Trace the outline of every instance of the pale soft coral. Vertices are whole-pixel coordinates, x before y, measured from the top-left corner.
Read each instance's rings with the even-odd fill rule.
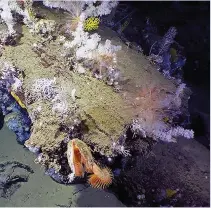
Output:
[[[28,10],[26,6],[23,10],[18,4],[18,1],[12,0],[0,0],[0,9],[2,9],[1,13],[0,11],[0,16],[6,24],[8,28],[9,34],[10,35],[12,35],[16,33],[16,31],[14,29],[15,21],[12,14],[12,11],[21,15],[24,17],[24,22],[26,25],[30,25],[31,23],[31,19]],[[31,4],[32,6],[32,1]]]
[[[0,79],[4,80],[4,81],[9,89],[10,87],[16,92],[21,90],[23,83],[21,79],[19,79],[19,74],[21,70],[13,66],[13,65],[6,62],[1,62],[3,63],[0,63],[1,66],[0,71],[0,75],[1,73]]]

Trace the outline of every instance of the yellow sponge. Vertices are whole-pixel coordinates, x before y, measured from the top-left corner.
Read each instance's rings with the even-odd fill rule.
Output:
[[[91,17],[87,19],[86,19],[84,23],[84,30],[86,31],[90,31],[98,29],[100,21],[101,20],[97,17]]]

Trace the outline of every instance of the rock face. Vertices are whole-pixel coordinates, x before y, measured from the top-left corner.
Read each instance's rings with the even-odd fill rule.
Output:
[[[58,171],[61,167],[60,161],[61,155],[55,154],[56,150],[64,154],[61,144],[65,137],[69,137],[71,133],[69,127],[77,128],[77,120],[82,121],[79,132],[76,136],[81,137],[89,145],[93,147],[94,151],[106,156],[113,156],[112,144],[118,140],[125,132],[127,127],[138,114],[139,110],[135,102],[141,87],[152,85],[157,88],[161,89],[164,93],[175,92],[175,84],[170,81],[165,79],[149,62],[144,56],[132,50],[123,44],[115,35],[111,30],[102,27],[98,33],[103,33],[102,39],[111,39],[113,44],[122,46],[122,50],[117,55],[117,66],[121,74],[121,79],[119,83],[122,92],[117,93],[112,87],[107,85],[102,81],[91,76],[89,72],[85,75],[73,72],[71,62],[60,55],[63,49],[58,40],[57,36],[51,42],[42,42],[41,37],[32,35],[24,25],[22,28],[23,35],[18,45],[14,47],[6,46],[0,61],[7,61],[12,63],[17,67],[24,71],[24,77],[23,86],[25,94],[28,112],[32,118],[35,114],[35,109],[41,109],[33,124],[31,131],[31,137],[26,143],[27,147],[32,147],[40,148],[42,155],[41,163],[50,168],[56,168]],[[52,113],[52,103],[48,101],[41,101],[31,97],[32,85],[35,80],[43,78],[47,78],[55,81],[55,88],[61,91],[65,89],[69,92],[67,99],[69,107],[68,116],[64,119]],[[50,17],[55,21],[59,21],[62,15],[58,14]],[[72,90],[75,90],[75,100],[71,94]],[[31,45],[35,43],[36,47]]]
[[[189,207],[194,206],[209,206],[209,183],[210,179],[209,154],[209,150],[195,140],[181,140],[176,143],[160,143],[155,145],[151,151],[155,154],[148,157],[133,157],[132,162],[128,163],[124,170],[116,180],[116,185],[114,185],[113,189],[117,194],[122,202],[129,206],[185,206]],[[169,196],[169,190],[177,192],[174,194]],[[136,197],[144,195],[144,198]]]

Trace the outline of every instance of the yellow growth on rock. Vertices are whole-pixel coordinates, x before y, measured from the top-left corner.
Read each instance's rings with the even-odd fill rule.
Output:
[[[100,19],[96,17],[91,17],[87,19],[86,18],[84,25],[84,30],[86,31],[90,31],[98,29],[99,25]]]
[[[15,93],[14,91],[11,91],[11,94],[13,97],[18,103],[21,107],[26,109],[26,106],[25,105]]]

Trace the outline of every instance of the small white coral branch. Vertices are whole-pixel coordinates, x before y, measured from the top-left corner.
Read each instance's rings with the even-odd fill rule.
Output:
[[[4,80],[6,82],[7,86],[8,87],[12,87],[13,90],[17,92],[18,91],[21,89],[23,83],[22,82],[18,77],[18,75],[20,71],[20,70],[16,68],[12,65],[6,62],[4,62],[3,64],[2,62],[2,67],[0,71],[2,75],[1,75],[0,79]]]
[[[111,13],[112,9],[118,5],[118,1],[101,1],[101,2],[98,6],[94,6],[93,1],[87,1],[87,5],[88,5],[85,11],[86,17],[86,18],[92,16],[100,16],[107,15]]]
[[[131,156],[130,151],[126,149],[125,148],[124,146],[119,144],[115,142],[113,142],[112,147],[113,151],[117,153],[118,154],[125,156],[125,157],[130,156]]]

